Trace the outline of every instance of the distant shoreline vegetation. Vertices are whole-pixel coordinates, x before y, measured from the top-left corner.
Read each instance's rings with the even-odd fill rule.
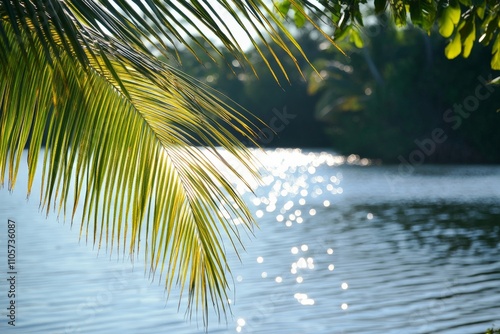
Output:
[[[499,75],[490,68],[491,47],[475,47],[468,58],[446,59],[442,52],[447,42],[437,34],[428,35],[421,30],[409,27],[402,30],[386,23],[377,26],[377,33],[365,40],[365,47],[360,50],[347,41],[340,45],[348,56],[344,56],[335,48],[322,43],[322,38],[303,29],[298,40],[318,72],[311,71],[302,59],[297,64],[304,72],[304,77],[297,71],[289,70],[290,85],[284,77],[278,77],[282,87],[276,86],[276,79],[266,71],[266,64],[259,62],[254,63],[257,79],[249,68],[243,68],[236,60],[230,64],[205,62],[205,67],[188,54],[183,55],[182,69],[223,93],[258,117],[272,129],[270,122],[278,111],[286,110],[290,118],[269,136],[271,132],[266,130],[256,141],[264,147],[307,148],[320,148],[331,149],[344,155],[356,154],[365,158],[380,160],[385,164],[470,163],[500,163],[500,86],[490,85],[488,81]],[[290,69],[296,65],[291,61],[284,62]],[[282,59],[280,52],[276,49],[276,55]],[[250,53],[250,59],[258,56]]]

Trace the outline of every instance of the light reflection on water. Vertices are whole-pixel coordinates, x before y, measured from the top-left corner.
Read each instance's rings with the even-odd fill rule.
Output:
[[[253,239],[243,239],[246,249],[239,261],[234,254],[229,254],[235,284],[231,295],[232,312],[227,324],[210,323],[209,333],[479,333],[495,323],[500,326],[500,169],[496,166],[423,166],[409,173],[394,166],[370,166],[370,161],[353,156],[342,157],[326,152],[307,152],[299,150],[275,150],[259,157],[269,169],[255,196],[240,188],[260,226]],[[184,321],[182,311],[178,313],[175,293],[166,304],[162,286],[150,284],[139,265],[134,269],[127,263],[112,261],[102,254],[97,259],[91,246],[77,245],[78,229],[71,231],[50,219],[46,221],[36,211],[36,205],[26,204],[21,195],[11,196],[1,190],[0,218],[9,217],[25,222],[19,236],[24,282],[21,286],[23,333],[97,332],[102,333],[203,333],[201,326]],[[0,322],[2,334],[5,323]]]
[[[259,269],[260,277],[242,267],[249,279],[236,289],[244,292],[239,298],[241,311],[235,313],[246,320],[246,325],[237,331],[249,333],[401,333],[450,333],[481,332],[499,320],[500,288],[499,240],[500,232],[500,169],[496,166],[427,166],[418,168],[412,173],[402,173],[398,166],[366,166],[370,163],[353,156],[348,159],[323,153],[278,150],[271,153],[265,165],[272,165],[266,185],[257,192],[258,200],[252,201],[262,229],[249,251],[265,258],[264,269]],[[261,297],[252,299],[252,291]],[[469,276],[470,271],[481,272]],[[281,158],[283,154],[291,159]]]

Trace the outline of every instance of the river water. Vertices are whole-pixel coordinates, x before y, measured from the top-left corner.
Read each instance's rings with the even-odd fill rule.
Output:
[[[232,312],[220,324],[215,319],[209,323],[208,333],[484,333],[487,328],[500,325],[500,166],[373,166],[365,159],[339,157],[333,153],[295,150],[270,150],[259,154],[267,168],[261,185],[251,194],[244,195],[259,224],[252,237],[242,236],[245,248],[239,261],[233,253],[228,254],[234,282],[231,293]],[[147,279],[142,263],[131,263],[94,249],[83,240],[79,242],[79,227],[58,220],[55,214],[45,215],[38,210],[38,197],[25,198],[25,180],[21,177],[12,195],[5,189],[0,190],[0,306],[0,333],[204,333],[202,319],[187,320],[184,315],[185,303],[178,308],[178,295],[174,292],[167,302],[162,285]],[[8,298],[6,236],[8,218],[16,222],[16,327],[9,326],[7,316]]]

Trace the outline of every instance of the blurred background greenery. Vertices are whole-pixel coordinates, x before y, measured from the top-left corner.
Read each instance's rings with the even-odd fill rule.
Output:
[[[297,39],[317,71],[312,70],[305,60],[298,56],[295,61],[275,50],[278,57],[287,68],[290,77],[272,77],[266,65],[255,51],[249,51],[248,56],[254,60],[255,69],[244,68],[235,60],[231,62],[220,58],[213,62],[202,59],[198,60],[188,51],[180,51],[181,68],[189,74],[221,92],[261,119],[267,126],[261,125],[262,134],[256,141],[261,146],[274,147],[328,148],[343,154],[354,154],[388,163],[398,163],[411,159],[411,153],[422,149],[417,142],[427,142],[433,138],[433,130],[442,130],[441,140],[424,148],[417,163],[500,163],[500,112],[500,86],[484,84],[499,75],[491,68],[492,46],[475,46],[467,58],[446,59],[444,51],[448,41],[440,35],[436,24],[430,34],[410,24],[398,29],[388,14],[369,17],[371,22],[362,29],[363,44],[351,36],[338,43],[345,54],[326,41],[324,37],[305,26],[296,30]],[[271,64],[278,74],[277,64]],[[302,73],[292,69],[298,66]]]

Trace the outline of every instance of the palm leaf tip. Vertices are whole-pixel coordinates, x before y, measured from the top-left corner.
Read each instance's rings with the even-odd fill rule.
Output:
[[[200,307],[206,319],[209,305],[223,312],[227,309],[228,270],[225,243],[237,250],[241,245],[240,229],[250,232],[255,223],[240,194],[242,187],[251,188],[258,175],[251,154],[232,133],[238,133],[252,141],[256,127],[205,86],[158,60],[156,53],[168,56],[178,43],[189,47],[190,27],[202,35],[194,41],[205,53],[210,48],[217,53],[219,46],[209,41],[206,31],[211,31],[241,63],[251,64],[232,33],[218,17],[223,15],[207,1],[196,0],[178,3],[153,1],[131,2],[34,0],[0,1],[0,176],[2,183],[8,170],[10,186],[14,186],[24,148],[28,147],[28,193],[34,181],[41,149],[45,145],[41,168],[42,172],[40,201],[45,209],[56,208],[57,212],[72,219],[81,214],[81,232],[99,248],[103,245],[129,254],[132,258],[141,250],[152,273],[160,271],[169,292],[175,285],[187,291],[188,309]],[[249,39],[263,58],[262,48],[269,48],[276,62],[280,62],[263,32],[267,33],[273,43],[294,57],[288,45],[301,48],[268,6],[260,0],[219,2],[221,8],[245,30],[247,22],[258,35]],[[231,183],[228,173],[240,181],[238,187]],[[198,21],[190,20],[189,15],[197,17]]]
[[[0,167],[3,176],[9,170],[9,179],[14,186],[24,147],[28,145],[29,182],[31,187],[38,164],[38,153],[45,142],[42,169],[42,185],[41,202],[46,209],[55,207],[60,214],[68,213],[71,219],[77,214],[82,216],[81,232],[99,247],[110,244],[112,248],[126,250],[133,258],[141,249],[152,271],[160,270],[169,289],[176,284],[188,291],[188,306],[200,305],[206,317],[208,304],[223,312],[227,309],[228,267],[222,238],[225,234],[236,249],[240,240],[239,233],[231,222],[236,219],[244,220],[249,228],[253,224],[237,192],[220,170],[220,164],[233,174],[240,173],[219,156],[217,164],[211,159],[219,154],[216,147],[224,147],[255,175],[248,159],[249,154],[222,124],[239,124],[244,122],[209,92],[189,82],[154,59],[149,59],[164,70],[163,75],[140,72],[137,67],[120,65],[134,58],[110,52],[106,54],[89,55],[86,66],[75,60],[62,45],[58,45],[60,54],[50,62],[44,60],[45,51],[35,32],[16,31],[6,23],[4,29],[9,40],[8,49],[3,43],[0,91],[1,120]],[[208,142],[212,158],[194,145]],[[231,217],[224,220],[216,213],[223,207]],[[17,43],[18,33],[26,43]],[[171,89],[174,78],[179,88]],[[245,128],[238,127],[239,132],[248,133]],[[240,204],[233,207],[231,199]]]

